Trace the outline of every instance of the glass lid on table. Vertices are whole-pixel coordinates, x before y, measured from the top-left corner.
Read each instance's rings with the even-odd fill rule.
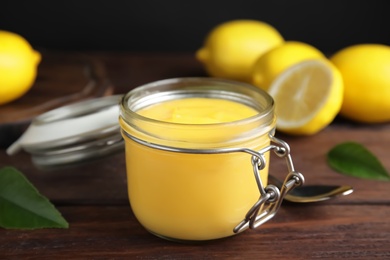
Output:
[[[47,169],[76,164],[107,155],[123,150],[123,140],[120,133],[120,128],[118,123],[119,109],[119,103],[122,95],[114,95],[106,97],[92,99],[61,107],[47,112],[35,118],[27,129],[18,140],[17,140],[7,149],[7,153],[11,155],[15,154],[21,150],[31,154],[33,162],[37,167]]]

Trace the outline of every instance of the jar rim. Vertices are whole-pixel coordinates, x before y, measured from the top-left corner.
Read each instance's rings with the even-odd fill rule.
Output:
[[[177,78],[171,78],[160,80],[145,84],[135,88],[123,96],[120,103],[120,115],[125,122],[128,122],[128,119],[133,118],[147,122],[156,123],[172,127],[177,126],[187,126],[191,127],[198,126],[226,126],[242,122],[242,123],[260,120],[266,125],[274,122],[274,99],[265,91],[247,83],[235,81],[227,79],[207,77],[179,77]],[[256,115],[246,118],[230,122],[198,124],[182,123],[170,122],[162,121],[143,116],[136,112],[140,109],[156,103],[156,99],[161,102],[171,100],[183,98],[184,97],[202,97],[226,99],[244,104],[254,108],[259,112]],[[167,87],[167,89],[161,89],[161,87]]]

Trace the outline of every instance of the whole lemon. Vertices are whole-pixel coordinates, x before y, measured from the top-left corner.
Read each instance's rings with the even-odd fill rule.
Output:
[[[207,36],[203,47],[196,52],[196,58],[203,63],[208,74],[215,77],[220,77],[250,82],[252,67],[258,57],[270,49],[282,44],[284,40],[280,33],[273,27],[265,22],[254,20],[232,20],[221,24],[215,27]]]
[[[32,49],[31,45],[21,36],[12,32],[0,30],[0,105],[10,102],[24,95],[28,91],[35,81],[37,73],[37,67],[41,59],[40,53]]]
[[[322,52],[316,48],[308,44],[302,42],[292,41],[288,41],[283,44],[276,47],[268,51],[257,59],[253,67],[252,74],[252,84],[253,84],[267,91],[269,87],[278,75],[286,69],[302,61],[312,59],[322,58],[326,58]]]
[[[378,123],[385,122],[390,120],[390,46],[379,44],[359,44],[346,47],[340,50],[330,57],[331,62],[338,68],[342,75],[344,82],[344,92],[343,103],[340,112],[341,115],[354,121],[366,123]]]

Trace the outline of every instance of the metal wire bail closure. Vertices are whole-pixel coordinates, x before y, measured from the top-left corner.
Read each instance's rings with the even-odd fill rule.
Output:
[[[233,230],[234,233],[238,233],[243,231],[248,228],[253,229],[263,224],[275,216],[286,194],[296,187],[303,185],[304,181],[304,177],[300,172],[295,171],[292,159],[290,153],[290,149],[287,143],[275,137],[271,134],[269,134],[272,144],[256,152],[251,151],[254,176],[260,193],[260,198],[252,207],[248,212],[245,217]],[[266,161],[263,153],[270,151],[270,150],[274,151],[277,156],[281,158],[285,158],[288,170],[288,173],[280,190],[274,185],[267,185],[265,188],[260,177],[260,171],[264,169],[266,165]]]

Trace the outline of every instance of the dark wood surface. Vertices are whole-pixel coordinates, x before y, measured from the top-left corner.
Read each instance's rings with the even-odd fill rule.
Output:
[[[390,142],[390,124],[372,125],[356,124],[339,118],[319,134],[308,137],[294,137],[277,133],[277,137],[282,138],[290,144],[296,169],[302,172],[306,178],[306,184],[351,184],[355,191],[351,195],[324,202],[313,204],[298,204],[284,203],[276,216],[271,220],[255,230],[248,230],[239,235],[224,239],[197,244],[180,244],[164,240],[149,233],[138,223],[130,209],[127,197],[124,154],[119,153],[97,161],[71,168],[52,170],[40,170],[33,165],[28,154],[22,152],[12,156],[6,155],[4,146],[0,151],[0,167],[13,166],[21,170],[43,195],[49,198],[68,221],[70,225],[69,229],[13,230],[0,229],[0,259],[197,259],[390,259],[390,182],[385,182],[359,179],[337,174],[326,165],[326,154],[334,145],[348,140],[362,143],[378,157],[386,168],[390,170],[389,146]],[[103,63],[108,77],[114,88],[114,93],[125,93],[138,85],[165,78],[191,76],[205,76],[201,66],[190,53],[84,53],[72,55],[77,59],[78,55],[86,55]],[[40,66],[39,73],[48,77],[38,77],[35,88],[41,84],[49,84],[44,80],[49,80],[55,91],[66,88],[66,77],[62,76],[72,72],[72,67],[61,66],[61,59],[57,59],[58,66]],[[272,157],[271,162],[271,172],[280,177],[284,177],[287,171],[284,161]],[[70,55],[43,51],[43,59],[49,59],[54,55]],[[5,112],[0,106],[0,117]]]

